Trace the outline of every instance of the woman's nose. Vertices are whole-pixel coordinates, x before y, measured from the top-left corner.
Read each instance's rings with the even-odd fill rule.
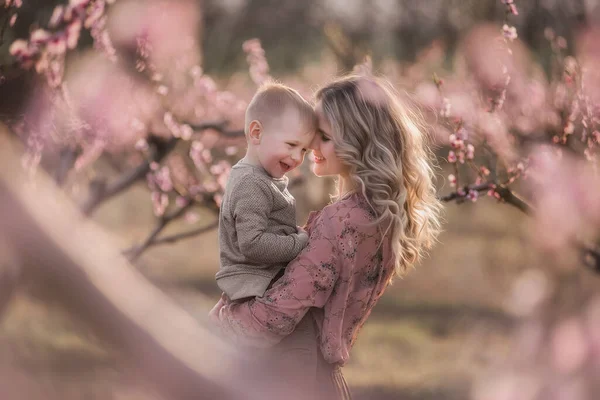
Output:
[[[319,149],[320,144],[321,140],[320,136],[317,132],[308,147],[312,150],[316,150]]]

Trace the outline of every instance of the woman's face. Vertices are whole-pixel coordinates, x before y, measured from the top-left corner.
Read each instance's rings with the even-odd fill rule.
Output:
[[[313,165],[313,173],[318,176],[339,175],[346,176],[348,172],[348,168],[336,155],[332,138],[332,132],[331,127],[324,115],[321,102],[318,102],[315,108],[316,113],[318,117],[318,127],[317,132],[310,146],[313,151],[314,164]]]

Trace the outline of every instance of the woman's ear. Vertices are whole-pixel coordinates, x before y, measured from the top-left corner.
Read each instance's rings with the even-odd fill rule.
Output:
[[[248,129],[248,139],[252,144],[256,145],[260,144],[260,143],[262,136],[263,129],[262,125],[259,121],[255,120],[254,120],[250,122]]]

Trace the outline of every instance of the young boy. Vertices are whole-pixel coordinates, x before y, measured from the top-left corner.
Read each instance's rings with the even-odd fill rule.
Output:
[[[280,270],[306,246],[308,239],[307,233],[296,226],[295,200],[287,189],[288,179],[285,174],[299,166],[316,131],[317,122],[315,113],[309,103],[295,90],[280,84],[268,83],[260,87],[248,106],[245,116],[245,133],[248,147],[245,157],[232,167],[221,206],[219,225],[220,267],[215,279],[219,287],[232,301],[263,295]]]

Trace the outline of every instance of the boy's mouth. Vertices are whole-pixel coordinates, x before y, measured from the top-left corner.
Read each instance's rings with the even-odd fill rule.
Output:
[[[287,172],[293,168],[289,165],[283,162],[280,162],[280,165],[284,172]]]

